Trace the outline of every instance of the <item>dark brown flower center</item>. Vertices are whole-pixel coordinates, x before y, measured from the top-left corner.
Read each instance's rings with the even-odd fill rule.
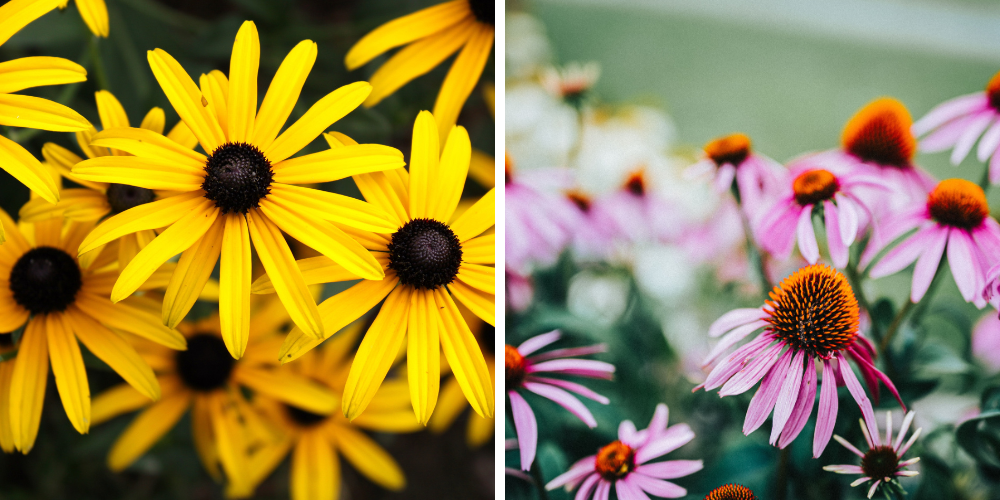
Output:
[[[9,286],[16,302],[32,314],[36,315],[63,311],[75,301],[76,296],[82,285],[82,275],[77,263],[67,252],[56,248],[43,246],[31,249],[20,257],[10,271]]]
[[[986,91],[989,103],[992,108],[1000,113],[1000,71],[991,78],[986,88]]]
[[[216,149],[207,159],[205,169],[206,175],[201,188],[205,191],[205,197],[213,201],[223,214],[232,213],[246,214],[250,209],[259,207],[260,200],[269,194],[273,173],[270,162],[256,146],[246,143],[226,143]]]
[[[228,381],[236,362],[232,357],[222,340],[218,336],[207,333],[199,333],[187,339],[187,351],[178,351],[175,355],[176,365],[178,374],[184,383],[191,389],[204,392],[224,387]]]
[[[872,448],[866,453],[862,459],[861,467],[864,475],[875,480],[894,477],[895,473],[898,469],[899,459],[892,446],[885,445]]]
[[[411,220],[393,234],[388,246],[389,254],[389,268],[395,271],[402,284],[422,289],[434,289],[451,283],[455,278],[461,265],[463,252],[457,236],[447,225],[434,219],[425,218]]]
[[[153,190],[121,184],[117,184],[111,183],[106,190],[106,195],[108,202],[112,210],[110,215],[115,215],[135,207],[151,202],[155,199],[155,194]]]
[[[912,159],[916,150],[916,141],[910,130],[912,119],[905,107],[897,99],[881,98],[869,104],[854,115],[845,127],[842,138],[843,146],[846,151],[865,162],[900,168],[910,168]]]
[[[613,481],[623,478],[635,469],[635,451],[629,446],[619,441],[615,441],[600,449],[597,454],[595,460],[595,470],[599,474],[606,480]]]
[[[711,491],[705,498],[705,500],[757,500],[757,498],[751,490],[741,485],[733,484],[730,484],[721,486]]]
[[[582,212],[586,213],[590,211],[592,204],[591,198],[586,194],[577,190],[573,190],[566,193],[567,198],[579,208]]]
[[[818,169],[805,172],[797,176],[793,182],[793,189],[796,202],[800,205],[804,206],[818,203],[833,198],[840,186],[838,179],[829,171],[822,169]]]
[[[828,358],[832,352],[839,351],[850,346],[858,334],[859,320],[858,303],[846,278],[836,270],[820,263],[802,268],[784,280],[770,292],[770,299],[766,302],[773,310],[765,320],[772,325],[768,328],[775,336],[794,349],[805,351],[811,357]]]
[[[524,358],[515,347],[505,344],[505,379],[506,383],[505,387],[507,391],[520,387],[526,376],[526,362]]]
[[[646,192],[646,183],[644,170],[639,170],[634,172],[629,176],[624,185],[624,189],[636,196],[643,197]]]
[[[495,24],[495,9],[494,2],[487,0],[469,0],[469,5],[474,15],[479,22],[491,25],[491,26]]]
[[[932,218],[941,224],[959,228],[968,229],[979,227],[989,214],[987,199],[982,188],[972,182],[961,179],[949,179],[942,181],[928,196],[927,207]]]
[[[289,404],[284,404],[285,411],[291,420],[303,427],[312,427],[326,420],[328,416],[314,413]]]
[[[704,146],[704,151],[713,162],[718,166],[729,164],[738,167],[749,155],[751,151],[751,142],[748,136],[741,133],[738,133],[727,136],[718,138],[711,141]]]

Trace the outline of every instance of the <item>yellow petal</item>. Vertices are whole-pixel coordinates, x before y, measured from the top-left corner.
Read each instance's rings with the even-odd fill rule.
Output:
[[[74,166],[72,173],[88,181],[124,184],[148,189],[187,192],[199,190],[204,180],[204,171],[195,169],[188,165],[180,164],[173,160],[145,158],[135,156],[125,157],[106,156],[86,160]]]
[[[62,0],[12,0],[0,7],[0,44],[4,43],[13,35],[28,24],[60,5]]]
[[[172,225],[185,215],[205,204],[203,195],[198,192],[191,192],[158,200],[132,208],[120,214],[110,217],[97,226],[80,245],[79,256],[117,239],[124,235],[144,230],[161,228]]]
[[[160,387],[152,370],[131,345],[122,337],[80,311],[73,306],[68,312],[67,316],[77,337],[94,355],[103,361],[146,398],[153,400],[159,399],[161,394]]]
[[[0,167],[31,190],[50,203],[56,203],[59,199],[59,190],[56,177],[48,167],[44,166],[32,155],[20,145],[0,135]]]
[[[96,425],[102,423],[122,414],[131,412],[150,405],[154,402],[145,395],[136,390],[133,386],[126,384],[121,384],[105,391],[92,398],[92,423]],[[184,390],[178,376],[171,374],[156,378],[157,387],[161,387],[163,395],[170,396],[179,391]]]
[[[466,0],[454,0],[436,5],[386,23],[365,36],[350,49],[345,58],[345,64],[349,70],[353,70],[392,48],[406,44],[445,29],[471,16],[471,11]]]
[[[0,245],[0,262],[6,262],[8,266],[13,266],[14,262],[32,247],[19,229],[17,225],[4,210],[0,207],[0,220],[6,228],[6,236],[8,240],[4,245]]]
[[[213,396],[209,395],[205,397],[194,397],[191,410],[192,434],[195,449],[204,467],[211,477],[218,482],[222,482],[223,478],[219,468],[218,453],[213,436],[211,414],[208,406]]]
[[[70,132],[83,130],[92,126],[81,114],[61,104],[37,97],[15,94],[0,94],[0,125],[29,128],[61,132]]]
[[[35,222],[56,217],[65,217],[73,220],[86,221],[96,221],[109,213],[111,209],[104,194],[88,189],[75,188],[62,190],[60,201],[53,204],[40,197],[30,199],[19,211],[19,221],[24,222]]]
[[[493,383],[481,351],[477,342],[447,291],[440,288],[434,291],[436,304],[442,319],[441,344],[446,358],[467,399],[474,410],[483,417],[492,417],[494,413],[494,400]]]
[[[86,434],[90,427],[90,392],[81,352],[63,313],[51,313],[45,317],[50,360],[58,391],[67,416],[74,427],[80,434]]]
[[[413,218],[424,218],[430,216],[430,200],[438,199],[438,189],[436,184],[440,151],[437,126],[431,113],[422,110],[418,115],[413,128],[413,133],[409,172],[410,177],[409,190],[409,215]]]
[[[254,490],[259,483],[266,479],[275,468],[280,464],[290,451],[294,441],[289,438],[284,438],[275,443],[270,443],[261,447],[253,452],[249,458],[247,479],[251,486],[250,491]]]
[[[495,188],[489,191],[459,217],[450,227],[462,243],[481,234],[491,227],[495,225]]]
[[[163,323],[174,329],[183,319],[197,300],[201,291],[208,281],[219,258],[222,246],[223,230],[228,217],[224,216],[218,219],[202,238],[182,253],[175,270],[167,286],[163,301],[162,314]]]
[[[208,109],[211,115],[216,118],[224,134],[226,134],[228,130],[229,110],[228,112],[229,92],[229,85],[228,78],[220,70],[213,70],[208,74],[203,74],[200,76],[199,85],[203,95],[206,100]]]
[[[76,0],[76,4],[84,21],[95,36],[107,38],[109,34],[109,29],[108,12],[104,0]]]
[[[495,294],[495,268],[476,264],[471,264],[462,262],[456,277],[458,281],[492,295]]]
[[[143,119],[140,124],[141,129],[149,130],[157,134],[162,135],[165,128],[165,114],[163,109],[159,107],[152,107]]]
[[[229,214],[225,217],[225,225],[222,239],[221,254],[219,316],[222,336],[227,348],[234,359],[240,359],[245,351],[248,341],[250,314],[251,251],[249,231],[246,220],[241,214]]]
[[[113,128],[130,128],[129,119],[123,107],[115,96],[111,92],[104,90],[100,90],[95,93],[95,98],[103,131]]]
[[[15,300],[9,286],[9,285],[0,287],[0,330],[10,332],[18,329],[28,320],[29,316],[28,311],[19,305]]]
[[[252,140],[257,101],[257,78],[260,55],[260,48],[258,34],[255,24],[251,21],[245,21],[238,32],[232,49],[229,75],[228,126],[228,140],[232,142],[248,142]]]
[[[90,145],[91,138],[99,132],[92,126],[84,130],[78,131],[75,134],[78,144],[80,148],[88,158],[95,158],[101,156],[110,156],[111,152],[105,148],[98,147],[94,147]]]
[[[198,140],[191,130],[183,121],[179,121],[170,131],[167,135],[168,138],[179,144],[192,149],[198,145]]]
[[[317,44],[310,40],[303,40],[296,45],[283,60],[276,73],[266,93],[254,124],[254,130],[252,143],[265,150],[271,145],[294,108],[305,81],[313,66],[317,55]]]
[[[378,412],[373,411],[370,406],[368,410],[356,418],[351,423],[356,427],[362,428],[378,432],[397,433],[404,433],[420,431],[425,429],[425,426],[417,420],[411,408],[389,412],[384,411]],[[459,394],[464,406],[465,402],[463,395]],[[440,408],[437,408],[434,415],[440,412]]]
[[[209,153],[225,142],[225,136],[217,120],[202,103],[202,94],[193,81],[183,68],[172,56],[160,49],[147,52],[147,57],[154,75],[167,97],[178,114],[198,139],[205,151]]]
[[[393,233],[398,227],[382,209],[372,204],[340,194],[310,188],[273,183],[268,199],[276,200],[296,213],[354,227],[362,230],[383,233]]]
[[[410,299],[407,333],[407,368],[412,405],[416,418],[422,423],[426,425],[433,412],[437,401],[440,383],[440,345],[438,335],[440,321],[430,291],[414,290]]]
[[[433,111],[443,140],[445,135],[457,121],[458,115],[479,79],[488,60],[493,47],[494,37],[494,26],[477,23],[478,30],[473,35],[454,61],[441,87]]]
[[[393,217],[393,221],[399,228],[411,219],[408,213],[408,202],[409,198],[404,190],[402,194],[393,187],[390,176],[384,172],[377,172],[369,174],[352,176],[366,200]]]
[[[313,413],[326,415],[332,412],[339,403],[339,399],[325,387],[306,378],[293,374],[290,370],[264,369],[241,366],[235,375],[235,380],[259,393]]]
[[[350,420],[361,414],[374,396],[394,361],[406,334],[411,292],[409,287],[401,286],[393,290],[386,299],[378,315],[366,334],[359,347],[348,376],[343,395],[343,405],[344,415]]]
[[[496,166],[494,157],[473,148],[472,152],[468,175],[482,186],[487,188],[491,188],[495,186],[495,172]]]
[[[129,426],[116,441],[109,452],[108,465],[112,471],[121,471],[133,463],[147,451],[178,422],[190,405],[191,393],[187,391],[181,391],[163,398],[142,412]]]
[[[52,143],[46,143],[42,149],[42,154],[45,161],[61,175],[81,185],[101,193],[106,192],[107,185],[103,183],[96,183],[84,180],[72,174],[71,170],[74,165],[83,160],[79,156],[63,147]]]
[[[143,128],[108,128],[93,137],[91,144],[121,150],[142,158],[167,160],[178,164],[194,172],[204,171],[207,159],[205,156],[170,139],[154,131]]]
[[[288,158],[299,151],[311,142],[333,123],[345,116],[359,106],[371,91],[371,85],[366,82],[356,82],[341,87],[326,95],[307,110],[305,114],[278,136],[273,143],[264,150],[264,154],[272,164],[276,164]]]
[[[0,448],[6,453],[13,453],[15,449],[14,445],[13,434],[10,425],[10,392],[13,373],[15,362],[0,362],[0,418]]]
[[[86,70],[78,64],[63,58],[39,56],[14,59],[0,63],[0,93],[12,93],[21,90],[34,87],[81,82],[86,80]]]
[[[246,445],[244,441],[240,416],[235,405],[228,402],[228,394],[216,392],[209,403],[209,411],[220,462],[230,482],[237,486],[245,486],[246,464]]]
[[[283,161],[274,165],[274,181],[287,184],[308,184],[329,182],[364,173],[400,168],[405,165],[402,153],[395,148],[373,144],[347,146],[323,151]]]
[[[309,258],[296,260],[296,264],[307,285],[356,280],[361,278],[325,256],[318,256]],[[266,294],[275,293],[274,287],[266,273],[253,282],[251,289],[252,294]]]
[[[129,301],[124,301],[113,305],[107,297],[99,297],[84,293],[79,293],[75,305],[84,313],[92,318],[99,318],[100,322],[109,327],[126,331],[173,349],[180,350],[186,350],[186,340],[180,333],[163,325],[155,315],[134,305]]]
[[[469,421],[467,425],[466,441],[469,446],[474,449],[479,447],[490,441],[493,437],[495,432],[495,419],[482,417],[476,414],[469,416]]]
[[[39,426],[47,382],[48,366],[48,350],[44,317],[40,317],[29,322],[20,340],[18,354],[11,380],[10,401],[18,403],[10,406],[10,423],[15,447],[26,455],[33,447]]]
[[[330,148],[336,148],[348,145],[357,145],[358,143],[353,139],[340,132],[332,131],[323,134],[324,139],[326,140]]]
[[[327,441],[321,433],[315,431],[304,433],[298,441],[292,455],[291,474],[291,494],[292,500],[307,500],[332,499],[336,497],[339,491],[340,475],[340,465],[334,454],[331,444]]]
[[[483,292],[474,288],[470,287],[459,281],[455,281],[447,286],[455,297],[457,299],[479,318],[491,325],[495,326],[495,295]]]
[[[395,491],[399,491],[405,487],[405,478],[401,469],[391,456],[371,438],[349,427],[340,424],[330,434],[335,437],[338,448],[347,460],[364,476],[383,487]]]
[[[315,338],[322,338],[324,330],[316,304],[295,264],[294,258],[279,228],[263,214],[256,210],[251,210],[248,214],[249,229],[253,243],[265,270],[271,278],[279,298],[286,308],[294,323],[300,328]]]
[[[468,173],[471,156],[471,145],[468,134],[464,127],[454,126],[451,130],[441,156],[439,168],[435,177],[437,186],[437,196],[428,203],[431,205],[430,216],[441,221],[450,221],[460,200]]]
[[[462,259],[463,263],[487,264],[495,264],[495,234],[485,234],[471,239],[462,243]]]
[[[439,395],[437,407],[435,411],[427,425],[427,428],[436,433],[442,433],[447,430],[459,415],[467,406],[467,402],[460,386],[454,377],[448,377]]]

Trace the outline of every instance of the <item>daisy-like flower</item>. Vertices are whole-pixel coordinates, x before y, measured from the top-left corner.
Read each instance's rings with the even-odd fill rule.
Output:
[[[706,495],[705,500],[758,500],[758,497],[748,488],[744,486],[736,484],[727,484],[714,489]]]
[[[15,449],[9,416],[10,412],[10,393],[14,364],[13,360],[16,356],[17,350],[13,333],[0,334],[0,416],[5,417],[0,419],[0,450],[6,453],[12,453]]]
[[[81,66],[64,58],[36,56],[16,59],[0,63],[0,125],[66,132],[85,130],[90,127],[89,122],[78,113],[63,105],[37,97],[13,93],[33,87],[81,82],[86,80],[86,70]],[[59,201],[59,188],[57,180],[50,174],[50,169],[42,165],[31,153],[15,142],[0,135],[0,167],[39,196],[52,203]],[[60,0],[11,0],[0,7],[0,45],[5,42],[22,28],[60,5]],[[4,242],[4,228],[0,224],[0,243]]]
[[[0,331],[11,332],[25,325],[10,378],[9,412],[2,417],[9,420],[14,447],[27,454],[33,446],[39,427],[50,361],[59,394],[68,418],[79,433],[87,433],[92,422],[90,394],[79,341],[127,381],[137,400],[146,401],[159,399],[161,391],[151,368],[140,357],[130,343],[117,332],[124,331],[162,345],[165,351],[185,348],[185,339],[180,333],[164,326],[150,310],[160,305],[147,297],[131,297],[114,306],[108,298],[111,286],[119,274],[113,252],[104,252],[87,267],[82,266],[76,257],[79,243],[93,227],[93,223],[77,222],[56,218],[32,224],[28,223],[14,224],[6,213],[0,212],[0,220],[8,226],[8,240],[0,249],[0,283]]]
[[[842,474],[852,474],[864,476],[851,483],[852,488],[867,482],[872,482],[867,494],[868,499],[872,498],[880,486],[887,487],[901,477],[910,477],[918,475],[917,471],[906,470],[907,467],[918,462],[919,456],[904,461],[902,458],[921,434],[922,429],[918,428],[904,444],[904,440],[915,415],[911,410],[905,416],[895,442],[893,442],[891,412],[886,412],[886,431],[884,444],[878,432],[872,433],[862,421],[861,425],[869,450],[863,453],[848,441],[837,435],[833,437],[847,449],[861,458],[861,465],[832,465],[824,466],[824,470]]]
[[[109,23],[107,7],[104,0],[76,0],[75,3],[83,21],[94,35],[98,37],[107,38],[109,34]],[[64,9],[67,7],[69,0],[61,0],[60,9]]]
[[[678,460],[650,462],[690,442],[696,436],[687,424],[676,424],[668,428],[668,407],[662,403],[657,406],[648,428],[639,431],[631,421],[622,421],[618,430],[618,440],[603,447],[594,455],[579,460],[570,469],[547,484],[546,489],[551,490],[563,486],[570,490],[578,489],[576,499],[608,500],[612,488],[620,500],[642,500],[649,495],[666,498],[678,498],[687,495],[686,489],[666,480],[683,477],[703,469],[702,460]]]
[[[593,206],[588,208],[598,226],[602,226],[606,229],[598,229],[597,233],[611,234],[613,238],[631,243],[667,242],[678,237],[684,229],[678,222],[677,209],[669,204],[663,197],[653,191],[646,168],[640,168],[629,173],[618,190],[596,200]]]
[[[951,163],[956,166],[968,155],[978,139],[977,158],[981,163],[989,160],[989,181],[994,184],[1000,183],[1000,136],[1000,71],[989,80],[984,91],[977,92],[955,98],[938,105],[913,125],[912,130],[916,136],[924,136],[920,143],[920,151],[937,152],[952,148]]]
[[[559,188],[572,183],[571,175],[566,169],[539,169],[522,173],[514,171],[508,156],[505,163],[505,194],[507,202],[505,206],[506,235],[505,240],[505,261],[507,266],[525,273],[529,272],[534,265],[545,267],[553,264],[570,241],[580,221],[579,212],[572,202],[558,193]]]
[[[946,252],[952,275],[964,299],[981,308],[987,303],[982,293],[987,282],[987,272],[992,264],[1000,261],[1000,224],[989,215],[989,209],[984,191],[977,184],[961,179],[947,179],[939,183],[923,202],[888,218],[884,224],[889,228],[884,237],[887,242],[913,229],[918,230],[898,244],[871,268],[870,275],[874,278],[884,277],[900,271],[916,261],[911,289],[911,302],[919,302],[928,289]]]
[[[529,470],[535,457],[538,429],[534,413],[519,391],[527,391],[551,400],[569,411],[591,428],[598,426],[596,420],[588,409],[571,392],[603,404],[610,403],[607,398],[577,383],[545,375],[568,375],[611,380],[616,368],[609,363],[587,359],[574,359],[581,356],[605,352],[607,347],[602,344],[582,347],[557,349],[534,355],[538,350],[559,340],[561,336],[559,330],[529,338],[518,346],[505,345],[505,388],[510,402],[514,425],[519,444],[522,470]]]
[[[738,309],[725,314],[709,327],[709,336],[716,337],[725,334],[706,359],[705,366],[713,364],[730,348],[754,332],[763,329],[762,333],[718,362],[701,387],[711,390],[721,386],[720,397],[744,393],[762,381],[750,404],[742,431],[748,435],[762,425],[773,410],[774,414],[770,442],[784,448],[798,436],[811,414],[817,389],[817,362],[821,365],[822,379],[813,448],[814,457],[820,456],[831,438],[838,410],[837,385],[844,384],[859,406],[871,431],[875,433],[875,420],[872,405],[848,360],[855,361],[874,397],[878,398],[878,381],[883,382],[902,405],[898,392],[888,378],[872,365],[874,347],[859,333],[859,311],[856,298],[845,276],[836,270],[820,264],[803,267],[784,280],[770,292],[770,298],[763,308]]]
[[[820,253],[813,225],[813,216],[822,213],[830,257],[835,267],[842,268],[848,264],[849,248],[870,218],[871,211],[862,197],[866,189],[885,190],[883,182],[863,171],[821,168],[822,164],[814,163],[812,157],[806,157],[789,165],[787,180],[776,190],[777,200],[760,217],[757,229],[757,240],[763,248],[779,259],[787,259],[797,239],[799,252],[808,263],[814,264],[819,260]]]
[[[409,172],[400,169],[353,176],[365,198],[391,215],[394,232],[388,235],[359,231],[351,233],[373,252],[385,273],[384,279],[361,281],[319,305],[327,338],[385,300],[357,352],[344,392],[343,411],[352,420],[366,408],[406,339],[407,362],[412,402],[418,420],[425,424],[433,412],[439,391],[441,350],[473,409],[481,416],[492,417],[494,412],[493,382],[480,348],[456,304],[456,299],[489,325],[494,325],[495,284],[494,251],[495,190],[491,190],[458,216],[454,217],[467,176],[471,145],[464,127],[453,127],[442,152],[433,116],[427,111],[419,113],[414,126]],[[360,276],[323,256],[298,261],[306,282],[317,283],[356,280]],[[290,333],[278,355],[287,364],[324,340],[297,328]],[[270,273],[253,284],[254,293],[271,293],[274,289]],[[326,134],[334,151],[353,141],[342,134]]]
[[[148,342],[136,342],[141,358],[154,367],[163,395],[160,400],[152,404],[131,387],[122,385],[110,389],[94,398],[92,421],[99,424],[127,412],[142,410],[113,444],[108,456],[108,465],[114,471],[121,471],[141,457],[190,410],[195,448],[204,466],[216,480],[221,480],[220,465],[233,495],[244,496],[253,491],[246,451],[253,443],[274,439],[241,392],[247,388],[259,396],[268,396],[318,414],[330,414],[336,407],[338,399],[323,386],[290,370],[282,369],[273,354],[282,340],[280,332],[290,319],[279,300],[255,300],[251,326],[254,337],[249,343],[244,357],[236,361],[230,356],[221,336],[220,318],[216,315],[194,322],[182,322],[178,328],[187,340],[187,351],[173,351]]]
[[[364,102],[366,106],[374,106],[410,81],[428,72],[453,54],[459,52],[441,87],[432,112],[437,121],[441,143],[445,141],[463,106],[479,79],[493,49],[495,3],[488,0],[451,0],[396,19],[377,28],[360,39],[345,55],[345,64],[349,70],[354,70],[393,48],[407,45],[388,60],[371,76],[370,81],[374,89]]]
[[[767,156],[752,151],[750,138],[741,132],[713,139],[704,146],[704,158],[687,169],[685,175],[691,177],[714,174],[713,188],[719,193],[729,192],[734,189],[745,212],[752,215],[757,213],[766,193],[777,186],[780,180],[785,174],[782,166]]]
[[[582,105],[590,90],[597,81],[600,75],[600,66],[596,61],[581,64],[577,62],[571,62],[562,68],[558,68],[550,66],[545,68],[540,76],[541,84],[550,94],[561,99],[572,106],[578,108]]]
[[[327,415],[314,412],[270,395],[262,395],[254,399],[254,407],[277,432],[277,438],[253,451],[250,458],[250,482],[255,485],[266,478],[281,462],[291,452],[290,492],[292,500],[334,500],[339,497],[341,468],[339,454],[361,474],[386,489],[399,492],[405,485],[405,476],[396,461],[375,441],[364,432],[406,433],[423,429],[410,408],[409,393],[405,379],[391,379],[382,385],[368,409],[351,422],[338,412]],[[352,354],[363,328],[363,322],[359,321],[348,327],[344,332],[282,369],[300,377],[317,381],[339,397],[347,380]]]
[[[152,275],[160,265],[177,254],[182,254],[167,288],[163,306],[163,323],[172,326],[179,324],[207,282],[216,261],[220,261],[220,310],[223,338],[233,358],[241,357],[247,344],[251,266],[251,242],[295,324],[316,338],[325,332],[316,304],[297,268],[282,232],[323,254],[361,278],[379,280],[385,276],[377,260],[340,227],[387,232],[395,229],[382,209],[353,198],[295,185],[333,181],[358,173],[401,167],[403,162],[400,151],[381,145],[353,145],[289,159],[322,133],[325,128],[359,106],[372,89],[366,82],[358,82],[336,89],[311,107],[300,119],[278,134],[293,108],[316,55],[316,43],[305,39],[285,57],[257,111],[257,73],[259,61],[259,41],[254,23],[243,23],[234,43],[229,78],[217,70],[202,76],[200,91],[178,62],[159,48],[147,54],[153,73],[173,106],[209,156],[205,156],[151,130],[113,127],[96,135],[90,145],[117,149],[135,156],[102,156],[76,164],[71,173],[87,181],[123,184],[153,190],[171,191],[174,195],[124,211],[102,222],[84,241],[80,249],[81,255],[127,234],[149,229],[166,228],[125,267],[110,296],[116,302],[128,296]]]

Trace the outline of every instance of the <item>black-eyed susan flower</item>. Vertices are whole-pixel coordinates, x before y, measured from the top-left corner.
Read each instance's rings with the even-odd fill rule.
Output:
[[[278,429],[279,438],[253,451],[250,459],[251,481],[257,483],[263,479],[291,452],[290,492],[292,500],[333,500],[339,497],[340,483],[340,455],[361,474],[382,487],[396,491],[405,487],[405,478],[401,469],[392,457],[363,431],[395,433],[413,432],[424,428],[416,420],[410,407],[408,387],[405,380],[394,379],[384,383],[365,412],[351,422],[338,412],[328,415],[322,415],[267,395],[255,398],[254,405],[271,425]],[[358,321],[330,341],[283,368],[303,377],[318,381],[338,396],[343,391],[351,363],[351,354],[365,323]]]
[[[6,453],[11,453],[15,450],[9,416],[10,408],[10,389],[14,366],[13,359],[16,355],[17,350],[13,333],[0,334],[0,416],[4,417],[0,419],[0,450]]]
[[[55,218],[32,224],[14,225],[6,213],[0,212],[0,219],[8,225],[8,240],[0,250],[0,331],[13,332],[25,324],[10,380],[9,416],[14,446],[25,454],[32,448],[39,426],[50,361],[64,409],[75,429],[81,433],[87,433],[92,422],[89,387],[78,340],[126,380],[138,400],[146,402],[160,398],[160,387],[151,369],[120,332],[127,332],[162,345],[165,351],[185,348],[186,342],[180,333],[163,325],[153,311],[160,305],[147,297],[132,297],[114,306],[107,297],[119,273],[112,252],[104,252],[87,267],[82,266],[76,257],[78,244],[93,227],[93,223],[71,221]]]
[[[248,388],[258,395],[266,395],[318,414],[328,414],[336,408],[337,398],[320,385],[279,366],[273,355],[283,338],[278,334],[289,322],[289,316],[278,300],[255,300],[251,326],[253,336],[242,359],[233,360],[222,340],[220,318],[216,315],[194,322],[182,322],[178,328],[187,340],[187,351],[173,351],[148,342],[136,342],[140,354],[154,369],[163,391],[162,400],[152,404],[127,385],[115,387],[95,397],[93,405],[93,422],[100,423],[127,412],[143,409],[111,447],[107,463],[113,471],[123,470],[144,454],[190,410],[195,448],[204,466],[216,480],[221,480],[220,467],[229,483],[229,492],[236,497],[249,494],[250,485],[247,452],[250,447],[275,438],[253,410],[241,391]]]
[[[409,173],[402,169],[353,176],[364,197],[392,215],[396,229],[391,235],[362,232],[353,232],[373,253],[386,272],[383,280],[363,280],[319,305],[327,335],[331,335],[386,299],[360,346],[345,387],[343,411],[352,420],[365,409],[389,370],[395,353],[406,343],[412,405],[419,421],[426,423],[434,410],[439,391],[440,353],[442,349],[459,385],[475,411],[486,418],[494,416],[493,384],[480,347],[457,307],[456,299],[489,324],[494,326],[494,244],[495,190],[491,190],[453,221],[466,178],[471,148],[468,135],[463,127],[453,127],[441,154],[434,117],[427,111],[419,113],[414,126]],[[323,256],[299,261],[306,282],[317,283],[353,280],[359,277]],[[323,341],[295,328],[280,349],[281,362],[291,361]],[[334,152],[352,141],[341,134],[327,134]],[[254,284],[255,293],[266,293],[275,289],[267,276]]]
[[[443,143],[480,77],[493,48],[495,3],[488,0],[451,0],[388,22],[363,37],[350,49],[345,58],[347,68],[353,70],[395,47],[406,46],[395,54],[372,75],[371,82],[374,89],[365,101],[365,106],[373,106],[415,78],[428,72],[453,54],[459,52],[442,85],[433,109]]]
[[[0,63],[0,125],[56,131],[79,131],[90,127],[89,122],[75,111],[63,105],[39,97],[13,94],[18,91],[34,87],[86,81],[86,71],[82,66],[63,58],[36,56],[16,59]],[[0,135],[0,167],[41,197],[53,203],[59,200],[58,182],[34,156],[17,143]],[[4,43],[20,29],[58,6],[60,0],[11,0],[0,7],[0,44]],[[0,225],[0,244],[4,241],[4,228]]]
[[[80,13],[82,19],[89,29],[95,36],[105,38],[109,36],[109,23],[107,7],[104,0],[76,0],[75,4]],[[60,10],[66,8],[69,0],[63,0],[59,6]]]
[[[891,412],[886,412],[886,433],[884,443],[878,433],[872,434],[862,421],[861,425],[869,450],[863,453],[856,447],[840,436],[833,435],[838,442],[861,459],[861,465],[834,465],[824,466],[824,470],[842,474],[862,475],[850,485],[854,487],[868,482],[872,483],[867,493],[867,498],[871,499],[881,485],[884,488],[897,488],[899,478],[917,476],[919,472],[905,469],[909,466],[919,462],[919,456],[905,460],[901,459],[920,436],[922,429],[918,428],[905,443],[906,435],[916,414],[911,411],[906,413],[894,443],[892,436],[893,429]]]
[[[229,78],[218,70],[202,76],[200,90],[176,60],[159,48],[147,53],[154,74],[175,109],[209,156],[202,155],[164,136],[145,129],[113,128],[97,134],[91,144],[127,152],[135,156],[104,156],[74,165],[72,173],[81,179],[175,192],[171,196],[130,209],[103,221],[80,246],[81,255],[127,234],[149,229],[166,228],[125,267],[110,296],[116,302],[128,296],[172,256],[182,254],[165,292],[162,320],[172,327],[181,321],[208,280],[216,261],[220,261],[220,312],[224,342],[234,358],[241,357],[248,342],[251,242],[295,324],[316,338],[325,333],[315,302],[295,265],[283,232],[320,252],[361,278],[379,280],[385,276],[377,260],[339,227],[350,227],[364,231],[391,232],[395,227],[381,208],[349,197],[295,185],[322,183],[361,173],[398,168],[404,165],[400,151],[381,145],[357,145],[289,158],[320,135],[325,128],[359,106],[372,89],[366,82],[356,82],[331,92],[279,135],[279,131],[290,114],[316,56],[316,44],[308,40],[299,43],[282,62],[258,110],[256,105],[259,43],[255,25],[248,21],[241,27],[233,47]]]

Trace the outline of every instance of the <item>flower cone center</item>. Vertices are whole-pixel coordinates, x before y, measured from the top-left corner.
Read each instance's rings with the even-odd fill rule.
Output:
[[[729,164],[737,167],[749,156],[751,149],[751,141],[747,135],[740,133],[739,133],[715,139],[705,145],[704,150],[710,159],[718,166]]]
[[[246,214],[250,209],[259,207],[260,200],[269,194],[273,173],[270,162],[257,147],[246,143],[226,143],[216,149],[207,159],[205,169],[206,175],[201,188],[205,191],[205,197],[213,201],[223,214],[232,213]]]
[[[857,301],[847,279],[839,272],[820,263],[802,268],[784,280],[770,292],[767,304],[773,309],[765,320],[770,323],[770,332],[793,349],[805,351],[811,357],[829,358],[832,353],[849,347],[857,336],[859,324],[859,311]]]
[[[229,379],[236,362],[232,357],[222,340],[217,336],[206,333],[198,333],[187,340],[188,347],[186,351],[178,351],[175,356],[178,375],[189,388],[199,391],[210,391],[225,386]]]
[[[82,275],[77,262],[67,253],[60,249],[42,246],[34,248],[22,255],[11,269],[9,281],[9,286],[16,302],[34,315],[63,311],[75,301],[76,296],[82,285]]]
[[[615,441],[600,449],[596,456],[595,463],[595,469],[605,480],[612,481],[618,480],[628,475],[631,471],[635,469],[635,451],[630,447],[620,441]]]
[[[965,229],[977,228],[989,214],[989,210],[987,200],[983,190],[977,184],[961,179],[948,179],[939,183],[937,187],[929,194],[927,204],[930,215],[939,223]]]
[[[462,248],[457,236],[445,223],[432,219],[413,219],[394,233],[388,246],[389,254],[389,262],[388,267],[396,272],[402,284],[422,289],[434,289],[449,284],[455,279],[462,261]]]
[[[872,102],[854,115],[845,127],[842,137],[843,146],[846,151],[863,161],[901,168],[909,168],[916,149],[916,141],[911,132],[912,118],[902,103],[893,99],[884,98]]]
[[[992,108],[1000,113],[1000,71],[991,78],[986,88],[986,91],[989,103]]]
[[[822,169],[818,169],[805,172],[797,176],[793,182],[793,189],[796,202],[800,205],[804,206],[818,203],[833,198],[840,186],[838,179],[829,171]]]
[[[284,408],[291,420],[303,427],[312,427],[326,420],[329,416],[314,413],[289,404],[284,404]]]
[[[155,199],[155,195],[154,191],[149,189],[121,184],[117,184],[111,183],[106,190],[106,195],[108,202],[112,209],[111,214],[115,215],[135,207],[151,202]]]
[[[895,473],[898,468],[899,460],[894,449],[890,446],[885,445],[870,449],[863,457],[861,467],[864,475],[875,480],[894,477]]]
[[[625,190],[636,196],[641,197],[646,194],[646,182],[644,170],[639,170],[632,173],[626,181],[624,185]]]
[[[730,484],[728,485],[721,486],[711,491],[705,498],[705,500],[757,500],[757,498],[751,490],[741,485]]]
[[[489,0],[469,0],[469,6],[475,17],[479,22],[493,26],[495,23],[495,11],[494,2]]]
[[[505,368],[506,390],[512,390],[521,386],[526,376],[526,362],[524,358],[515,347],[509,345],[505,345]]]

